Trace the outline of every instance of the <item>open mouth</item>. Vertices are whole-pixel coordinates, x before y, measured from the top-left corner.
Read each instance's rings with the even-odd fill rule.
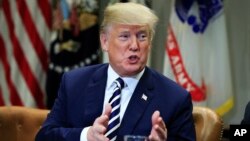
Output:
[[[137,63],[139,61],[139,57],[135,55],[132,55],[128,57],[129,63]]]

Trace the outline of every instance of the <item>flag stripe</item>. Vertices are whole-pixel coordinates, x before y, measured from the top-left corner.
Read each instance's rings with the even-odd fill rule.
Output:
[[[25,0],[17,0],[17,4],[18,10],[20,14],[21,19],[22,19],[27,32],[30,38],[31,43],[32,41],[33,46],[36,51],[38,57],[43,67],[44,71],[46,71],[48,67],[47,62],[48,64],[48,60],[47,55],[48,57],[47,51],[44,44],[41,39],[36,28],[35,29],[35,25],[28,10],[27,4],[26,4]]]
[[[11,1],[10,6],[11,4],[12,17],[14,17],[13,22],[14,20],[15,33],[18,38],[23,51],[24,55],[26,58],[32,71],[36,78],[39,82],[40,86],[43,91],[43,93],[45,93],[45,89],[46,73],[42,67],[42,66],[38,57],[37,56],[36,50],[34,49],[33,45],[30,40],[28,33],[27,34],[24,24],[26,23],[23,23],[19,13],[17,11],[16,13],[17,6],[15,2],[13,1]],[[44,26],[46,26],[43,19],[39,13],[39,10],[37,10],[37,5],[34,3],[30,4],[29,2],[28,7],[29,5],[29,10],[31,9],[32,14],[33,13],[32,17],[34,22],[35,21],[37,24],[35,25],[41,29],[37,29],[41,31],[38,32],[41,32],[40,36],[43,37],[44,32],[46,33],[50,32],[45,30],[48,29]],[[23,92],[27,95],[28,95],[27,90],[27,88],[24,88],[25,92]],[[46,40],[45,40],[42,42],[46,42]],[[36,9],[36,11],[32,10],[35,9]],[[33,16],[37,15],[34,18]],[[13,78],[13,80],[15,79],[17,78]],[[49,43],[48,39],[47,42]],[[43,27],[43,30],[40,30],[42,29]],[[7,39],[6,39],[4,40],[9,40]],[[18,88],[20,87],[19,85]]]
[[[48,1],[44,1],[36,0],[32,1],[26,0],[1,0],[2,4],[0,8],[0,26],[1,24],[0,32],[2,43],[1,47],[2,47],[6,50],[3,53],[6,55],[0,57],[0,78],[0,82],[1,92],[1,96],[5,105],[14,105],[11,99],[13,91],[9,88],[14,88],[22,104],[14,104],[19,105],[37,107],[42,108],[44,107],[45,85],[47,66],[48,57],[49,46],[50,36],[50,25],[46,16],[47,15],[50,16],[51,12],[50,5],[47,5],[47,7],[41,6],[41,3],[49,4]],[[44,8],[48,10],[45,16],[42,8]],[[42,60],[40,56],[45,57]],[[41,55],[44,51],[46,53]],[[35,49],[38,47],[39,49]]]
[[[6,0],[4,0],[2,4],[3,4],[3,7],[4,13],[6,16],[6,20],[8,24],[8,29],[10,34],[9,37],[12,43],[13,50],[14,56],[16,60],[20,70],[31,92],[39,108],[44,108],[43,97],[44,93],[43,95],[41,88],[39,86],[38,82],[35,78],[33,73],[30,68],[28,63],[21,48],[19,41],[14,32],[14,25],[11,17],[10,6],[8,1]]]
[[[6,52],[4,42],[2,37],[0,33],[0,48],[1,52],[0,53],[0,57],[2,61],[5,72],[5,77],[7,78],[5,78],[7,82],[10,92],[10,100],[12,105],[23,105],[23,104],[14,85],[12,81],[11,80],[10,67],[7,61]]]
[[[38,4],[45,20],[48,28],[51,30],[52,26],[52,23],[51,25],[52,21],[51,8],[49,1],[48,3],[48,0],[38,0]]]
[[[51,41],[50,34],[51,29],[46,25],[49,23],[46,23],[46,18],[48,18],[47,16],[43,14],[41,10],[42,10],[39,4],[40,1],[36,1],[38,2],[26,2],[28,8],[29,8],[28,10],[30,13],[32,17],[32,19],[35,23],[36,28],[40,37],[45,45],[47,52],[49,52],[50,42]],[[48,9],[50,14],[49,16],[52,15],[52,10],[50,9]],[[52,25],[52,23],[50,23],[50,27]]]
[[[3,71],[0,71],[0,78],[3,78],[1,79],[0,80],[0,85],[2,89],[1,90],[1,96],[2,94],[1,98],[2,96],[4,103],[5,104],[0,106],[8,105],[12,105],[10,103],[9,93],[9,90],[5,80],[5,76],[6,76],[4,72],[3,69],[4,71],[3,65],[0,57],[0,70],[1,70]]]
[[[0,86],[0,106],[6,105],[4,103],[2,90]]]
[[[0,18],[1,24],[1,29],[5,29],[5,31],[0,30],[0,33],[2,36],[5,46],[8,62],[11,68],[11,79],[16,88],[16,89],[19,94],[19,96],[25,106],[29,106],[36,107],[36,104],[28,87],[23,77],[21,72],[20,72],[16,61],[14,57],[13,56],[13,50],[9,36],[9,33],[6,21],[7,21],[5,15],[1,14]],[[26,41],[25,34],[26,35],[24,30],[20,30],[22,27],[22,22],[17,18],[19,14],[15,12],[11,12],[13,13],[12,17],[16,17],[14,21],[15,21],[15,31],[19,31],[16,33],[19,38],[20,42],[23,47],[24,51],[26,54],[25,56],[27,57],[29,62],[32,67],[33,71],[38,76],[37,79],[41,80],[43,76],[40,72],[41,72],[41,65],[39,65],[39,60],[38,62],[36,55],[32,55],[36,53],[32,53],[32,47],[28,48],[30,42]],[[7,105],[11,105],[9,98],[10,93],[8,89],[6,79],[0,79],[1,85],[2,85],[5,103]],[[15,6],[16,4],[11,3],[11,9],[12,11],[16,11]],[[5,75],[1,68],[0,70],[0,74],[4,77],[0,77],[1,78],[5,78]],[[29,61],[32,60],[36,62]],[[33,68],[37,68],[38,69],[33,69]],[[10,2],[14,2],[16,1],[12,1]],[[40,75],[40,79],[38,78]],[[23,37],[25,38],[20,38]]]

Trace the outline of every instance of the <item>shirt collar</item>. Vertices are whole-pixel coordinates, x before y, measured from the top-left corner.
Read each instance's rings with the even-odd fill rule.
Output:
[[[125,83],[125,87],[127,87],[131,90],[134,90],[139,81],[143,74],[145,70],[145,67],[142,71],[137,74],[133,76],[127,77],[121,77],[123,79]],[[119,77],[120,77],[115,71],[114,70],[111,66],[110,64],[108,67],[107,82],[106,89],[107,89],[111,88],[114,81]]]

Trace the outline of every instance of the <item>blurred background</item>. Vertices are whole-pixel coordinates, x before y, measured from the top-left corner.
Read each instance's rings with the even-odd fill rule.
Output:
[[[159,19],[159,23],[156,28],[156,30],[148,65],[172,79],[190,91],[192,96],[194,105],[206,106],[211,108],[221,115],[226,124],[239,124],[243,117],[246,104],[250,101],[250,15],[250,0],[208,0],[204,1],[200,0],[130,0],[144,4],[154,10]],[[99,63],[108,62],[106,55],[100,50],[99,39],[99,27],[104,8],[109,4],[117,2],[117,0],[5,0],[0,0],[0,105],[18,105],[30,107],[45,108],[50,109],[57,95],[57,90],[59,86],[62,74],[73,69]]]

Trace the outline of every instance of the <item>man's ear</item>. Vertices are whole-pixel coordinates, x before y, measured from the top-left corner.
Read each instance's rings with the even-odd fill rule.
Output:
[[[101,47],[103,51],[108,51],[108,35],[104,33],[101,33],[100,36]]]

